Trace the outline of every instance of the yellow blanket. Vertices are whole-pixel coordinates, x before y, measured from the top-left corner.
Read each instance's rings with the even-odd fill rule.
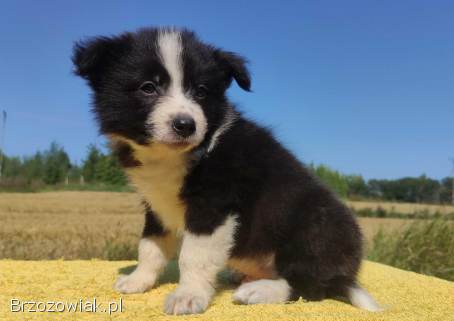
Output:
[[[336,320],[407,320],[454,321],[454,283],[435,278],[404,271],[372,262],[365,262],[360,275],[361,284],[369,291],[386,310],[379,313],[371,313],[357,309],[346,303],[330,300],[319,302],[306,302],[302,300],[288,304],[260,305],[247,306],[233,304],[231,300],[232,288],[225,285],[204,314],[191,316],[167,316],[162,311],[163,301],[168,293],[175,287],[175,283],[164,283],[144,294],[122,295],[113,291],[112,285],[119,272],[135,263],[126,261],[115,262],[99,261],[22,261],[2,260],[0,264],[0,320],[126,320],[233,320],[237,321],[258,320],[262,321],[271,320],[321,320],[325,321]],[[88,312],[94,310],[93,299],[96,299],[97,312]],[[49,310],[60,311],[66,312],[50,312]]]

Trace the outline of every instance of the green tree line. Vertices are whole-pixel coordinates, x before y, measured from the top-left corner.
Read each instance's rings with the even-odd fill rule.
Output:
[[[423,175],[416,177],[407,177],[396,179],[374,179],[366,180],[360,175],[346,175],[332,169],[325,165],[315,165],[311,164],[310,168],[324,183],[334,189],[337,194],[342,197],[352,199],[372,199],[403,202],[420,203],[452,203],[452,198],[453,178],[447,177],[440,180],[433,179]]]
[[[83,161],[79,164],[72,162],[63,147],[53,141],[47,150],[36,152],[33,156],[21,157],[10,157],[3,155],[3,165],[1,173],[0,190],[6,191],[17,190],[39,190],[49,186],[57,188],[61,186],[96,186],[100,188],[116,186],[127,186],[126,176],[121,168],[115,155],[109,152],[104,152],[99,148],[92,144],[88,146],[86,155]],[[408,177],[397,179],[374,179],[366,180],[360,175],[346,175],[327,166],[310,164],[309,168],[327,185],[331,187],[340,197],[354,199],[372,199],[394,201],[422,203],[452,203],[452,178],[448,177],[438,180],[422,175],[418,177]]]
[[[87,147],[87,155],[80,165],[76,163],[72,163],[68,155],[62,146],[53,142],[47,150],[36,152],[33,156],[21,157],[9,157],[3,154],[3,163],[1,175],[0,186],[0,190],[33,190],[40,189],[47,186],[72,185],[86,185],[125,186],[127,183],[127,179],[120,166],[116,157],[111,153],[104,153],[99,148],[92,144]]]

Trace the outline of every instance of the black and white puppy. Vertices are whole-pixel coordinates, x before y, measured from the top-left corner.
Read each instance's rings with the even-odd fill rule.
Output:
[[[208,306],[215,292],[216,274],[227,266],[244,274],[244,281],[233,294],[233,301],[245,304],[286,302],[302,297],[308,300],[319,300],[329,297],[347,297],[355,306],[374,311],[380,308],[355,281],[361,260],[361,233],[350,211],[265,129],[242,116],[226,98],[226,92],[233,79],[243,90],[250,91],[251,82],[244,58],[201,42],[192,31],[171,28],[147,28],[113,37],[100,37],[76,43],[73,58],[77,74],[86,79],[93,91],[93,109],[101,131],[110,141],[132,183],[143,198],[146,211],[145,227],[139,246],[139,264],[132,274],[120,277],[114,288],[123,293],[144,292],[152,287],[169,260],[179,251],[180,280],[177,289],[168,296],[164,310],[170,314],[202,313]]]

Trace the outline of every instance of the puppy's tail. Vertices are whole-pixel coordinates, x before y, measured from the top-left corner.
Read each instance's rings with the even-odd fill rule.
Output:
[[[373,312],[378,312],[383,310],[374,299],[366,290],[355,284],[347,288],[347,296],[353,306]]]

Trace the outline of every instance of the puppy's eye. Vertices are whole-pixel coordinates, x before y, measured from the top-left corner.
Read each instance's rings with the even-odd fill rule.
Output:
[[[143,83],[139,88],[144,94],[149,95],[153,95],[157,93],[157,88],[154,82],[150,81],[147,81]]]
[[[200,99],[204,99],[207,96],[208,92],[208,88],[206,86],[202,85],[198,85],[195,94],[196,98]]]

